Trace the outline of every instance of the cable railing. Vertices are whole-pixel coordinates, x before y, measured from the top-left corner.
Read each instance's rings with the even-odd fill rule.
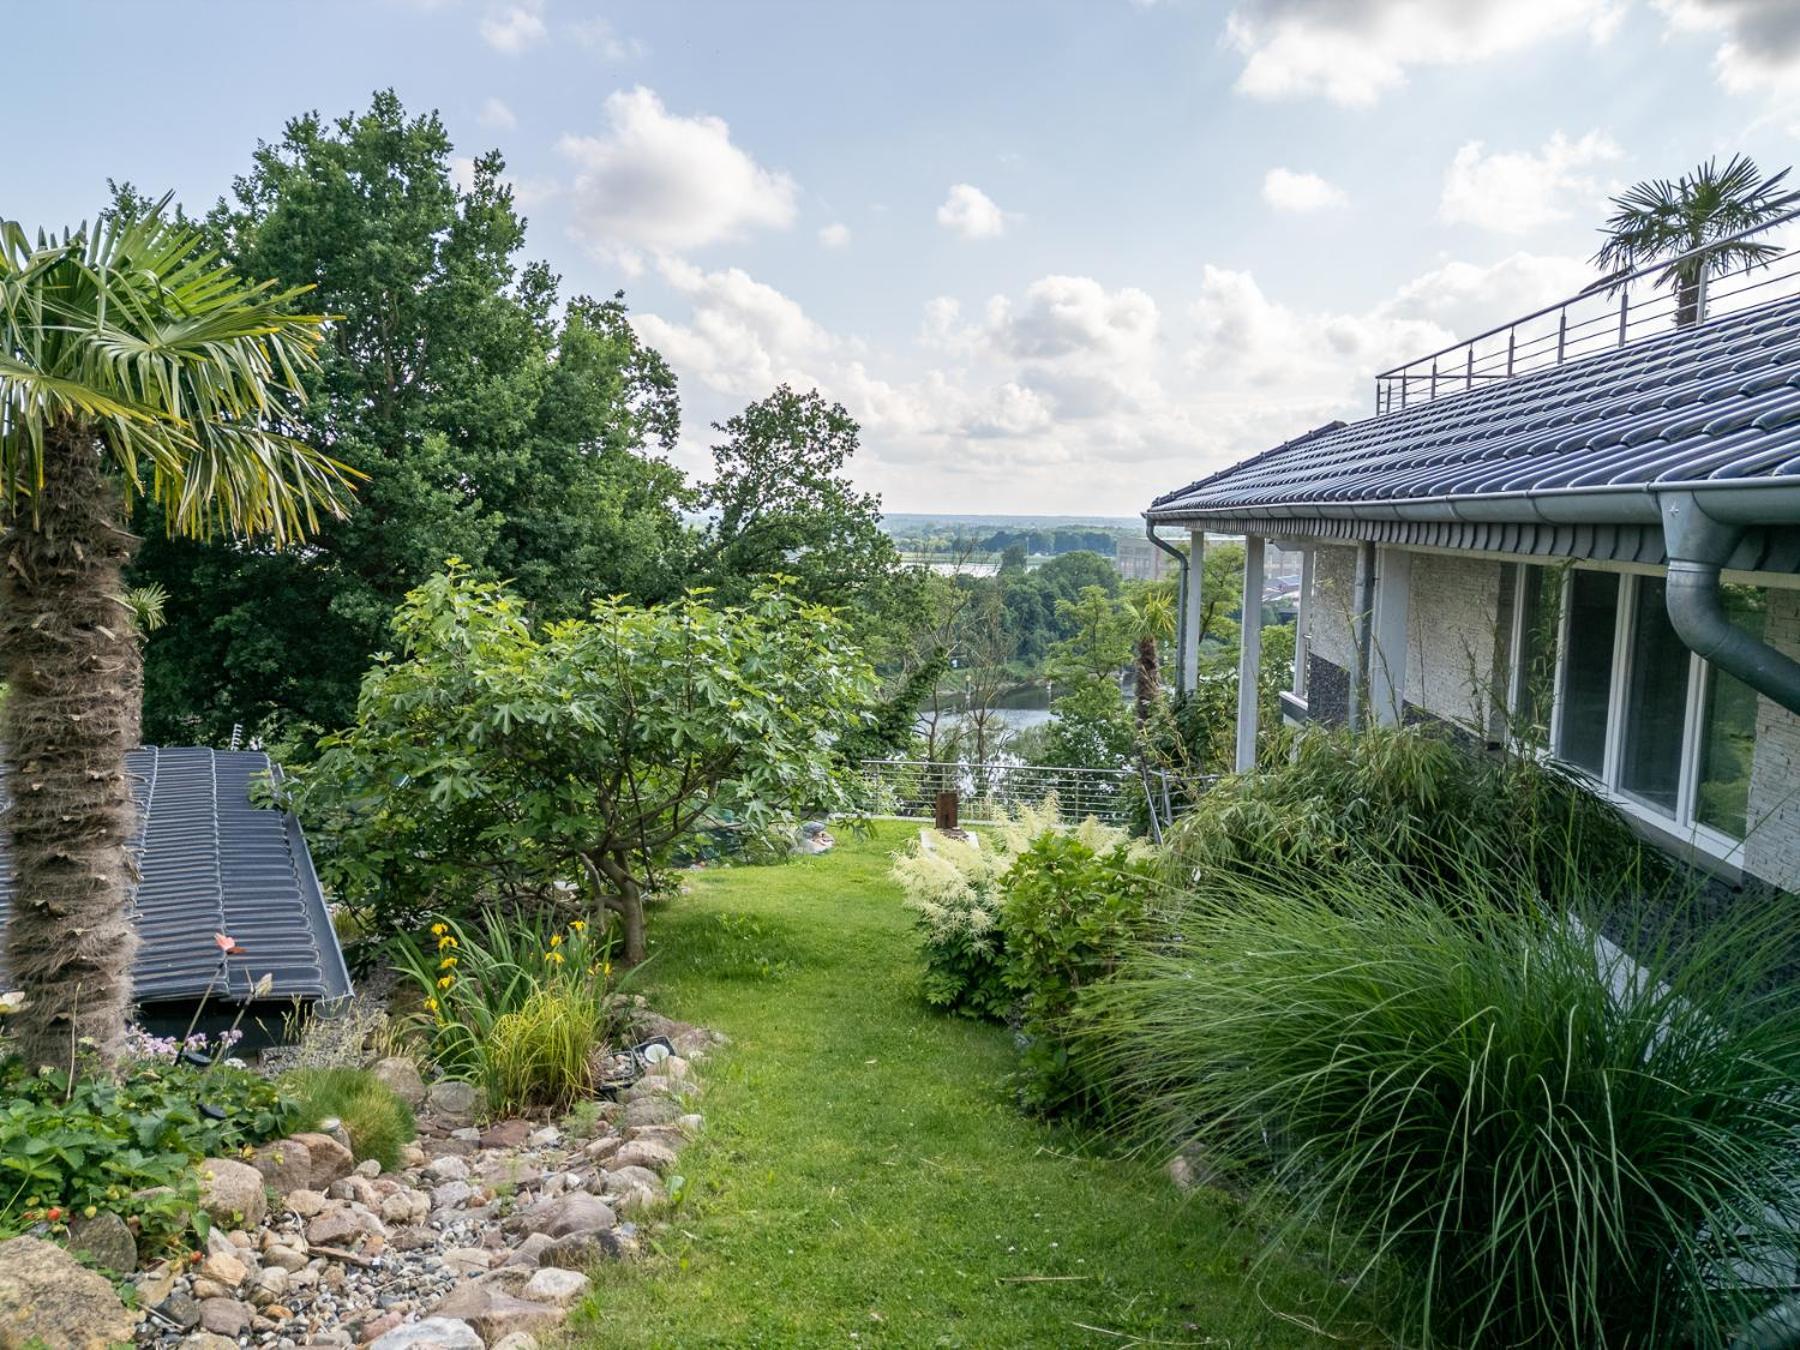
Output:
[[[1800,294],[1800,244],[1795,240],[1800,210],[1672,258],[1600,280],[1573,296],[1376,375],[1376,414],[1380,415],[1493,384]],[[1720,258],[1746,242],[1766,245],[1776,250],[1766,258],[1719,267]]]
[[[1091,816],[1107,824],[1145,827],[1157,841],[1173,819],[1187,811],[1212,783],[1212,776],[1187,777],[1159,769],[1103,769],[994,762],[979,763],[901,759],[872,759],[861,762],[870,815],[903,819],[933,819],[939,792],[954,791],[959,795],[959,819],[970,824],[990,824],[1024,806],[1039,807],[1053,802],[1060,820],[1071,824]]]

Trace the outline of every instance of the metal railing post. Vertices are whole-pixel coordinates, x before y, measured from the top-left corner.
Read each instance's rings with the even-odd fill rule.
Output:
[[[1565,305],[1559,312],[1559,321],[1556,362],[1559,365],[1563,363],[1565,357],[1567,328],[1567,310]]]
[[[1509,379],[1514,373],[1517,325],[1508,329],[1508,343],[1506,372]]]
[[[1695,320],[1696,324],[1705,322],[1708,299],[1708,285],[1710,273],[1710,267],[1706,265],[1706,260],[1702,258],[1700,271],[1696,287],[1696,309]]]
[[[1438,363],[1435,358],[1433,361],[1430,379],[1430,399],[1435,400],[1438,394]]]
[[[1621,288],[1618,342],[1621,347],[1627,344],[1627,335],[1629,304],[1629,293],[1628,288]]]
[[[1473,342],[1466,350],[1465,373],[1465,390],[1472,389],[1473,375]]]

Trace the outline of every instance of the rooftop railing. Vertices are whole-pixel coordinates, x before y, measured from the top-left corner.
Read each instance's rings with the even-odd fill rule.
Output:
[[[1800,294],[1800,210],[1666,260],[1601,279],[1577,294],[1376,376],[1376,415],[1497,383],[1733,313]],[[1735,245],[1765,245],[1775,251],[1753,262],[1732,261]]]

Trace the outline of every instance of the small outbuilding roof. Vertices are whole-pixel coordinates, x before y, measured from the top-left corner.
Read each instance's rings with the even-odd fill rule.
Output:
[[[1348,424],[1335,422],[1156,499],[1144,515],[1151,521],[1201,521],[1210,516],[1318,517],[1379,515],[1397,519],[1513,520],[1526,518],[1523,504],[1561,496],[1569,509],[1558,518],[1577,519],[1582,493],[1642,493],[1644,520],[1657,519],[1651,491],[1679,484],[1715,488],[1800,483],[1800,297],[1723,316],[1615,349]]]
[[[132,975],[139,1004],[196,1000],[211,990],[214,1001],[242,1002],[247,986],[267,973],[274,977],[269,999],[338,999],[351,994],[350,980],[300,825],[290,813],[252,803],[251,784],[275,772],[266,754],[253,751],[223,751],[200,747],[145,747],[127,757],[142,823],[134,848],[142,876],[134,899],[140,946]],[[0,835],[0,924],[9,916],[14,880],[4,837]],[[228,933],[246,954],[230,958],[229,988],[217,985],[221,956],[213,934]]]

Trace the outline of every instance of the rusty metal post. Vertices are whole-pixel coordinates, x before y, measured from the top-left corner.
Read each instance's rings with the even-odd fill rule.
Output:
[[[958,810],[959,802],[958,793],[954,790],[938,791],[935,802],[934,827],[941,832],[949,832],[958,830]]]

